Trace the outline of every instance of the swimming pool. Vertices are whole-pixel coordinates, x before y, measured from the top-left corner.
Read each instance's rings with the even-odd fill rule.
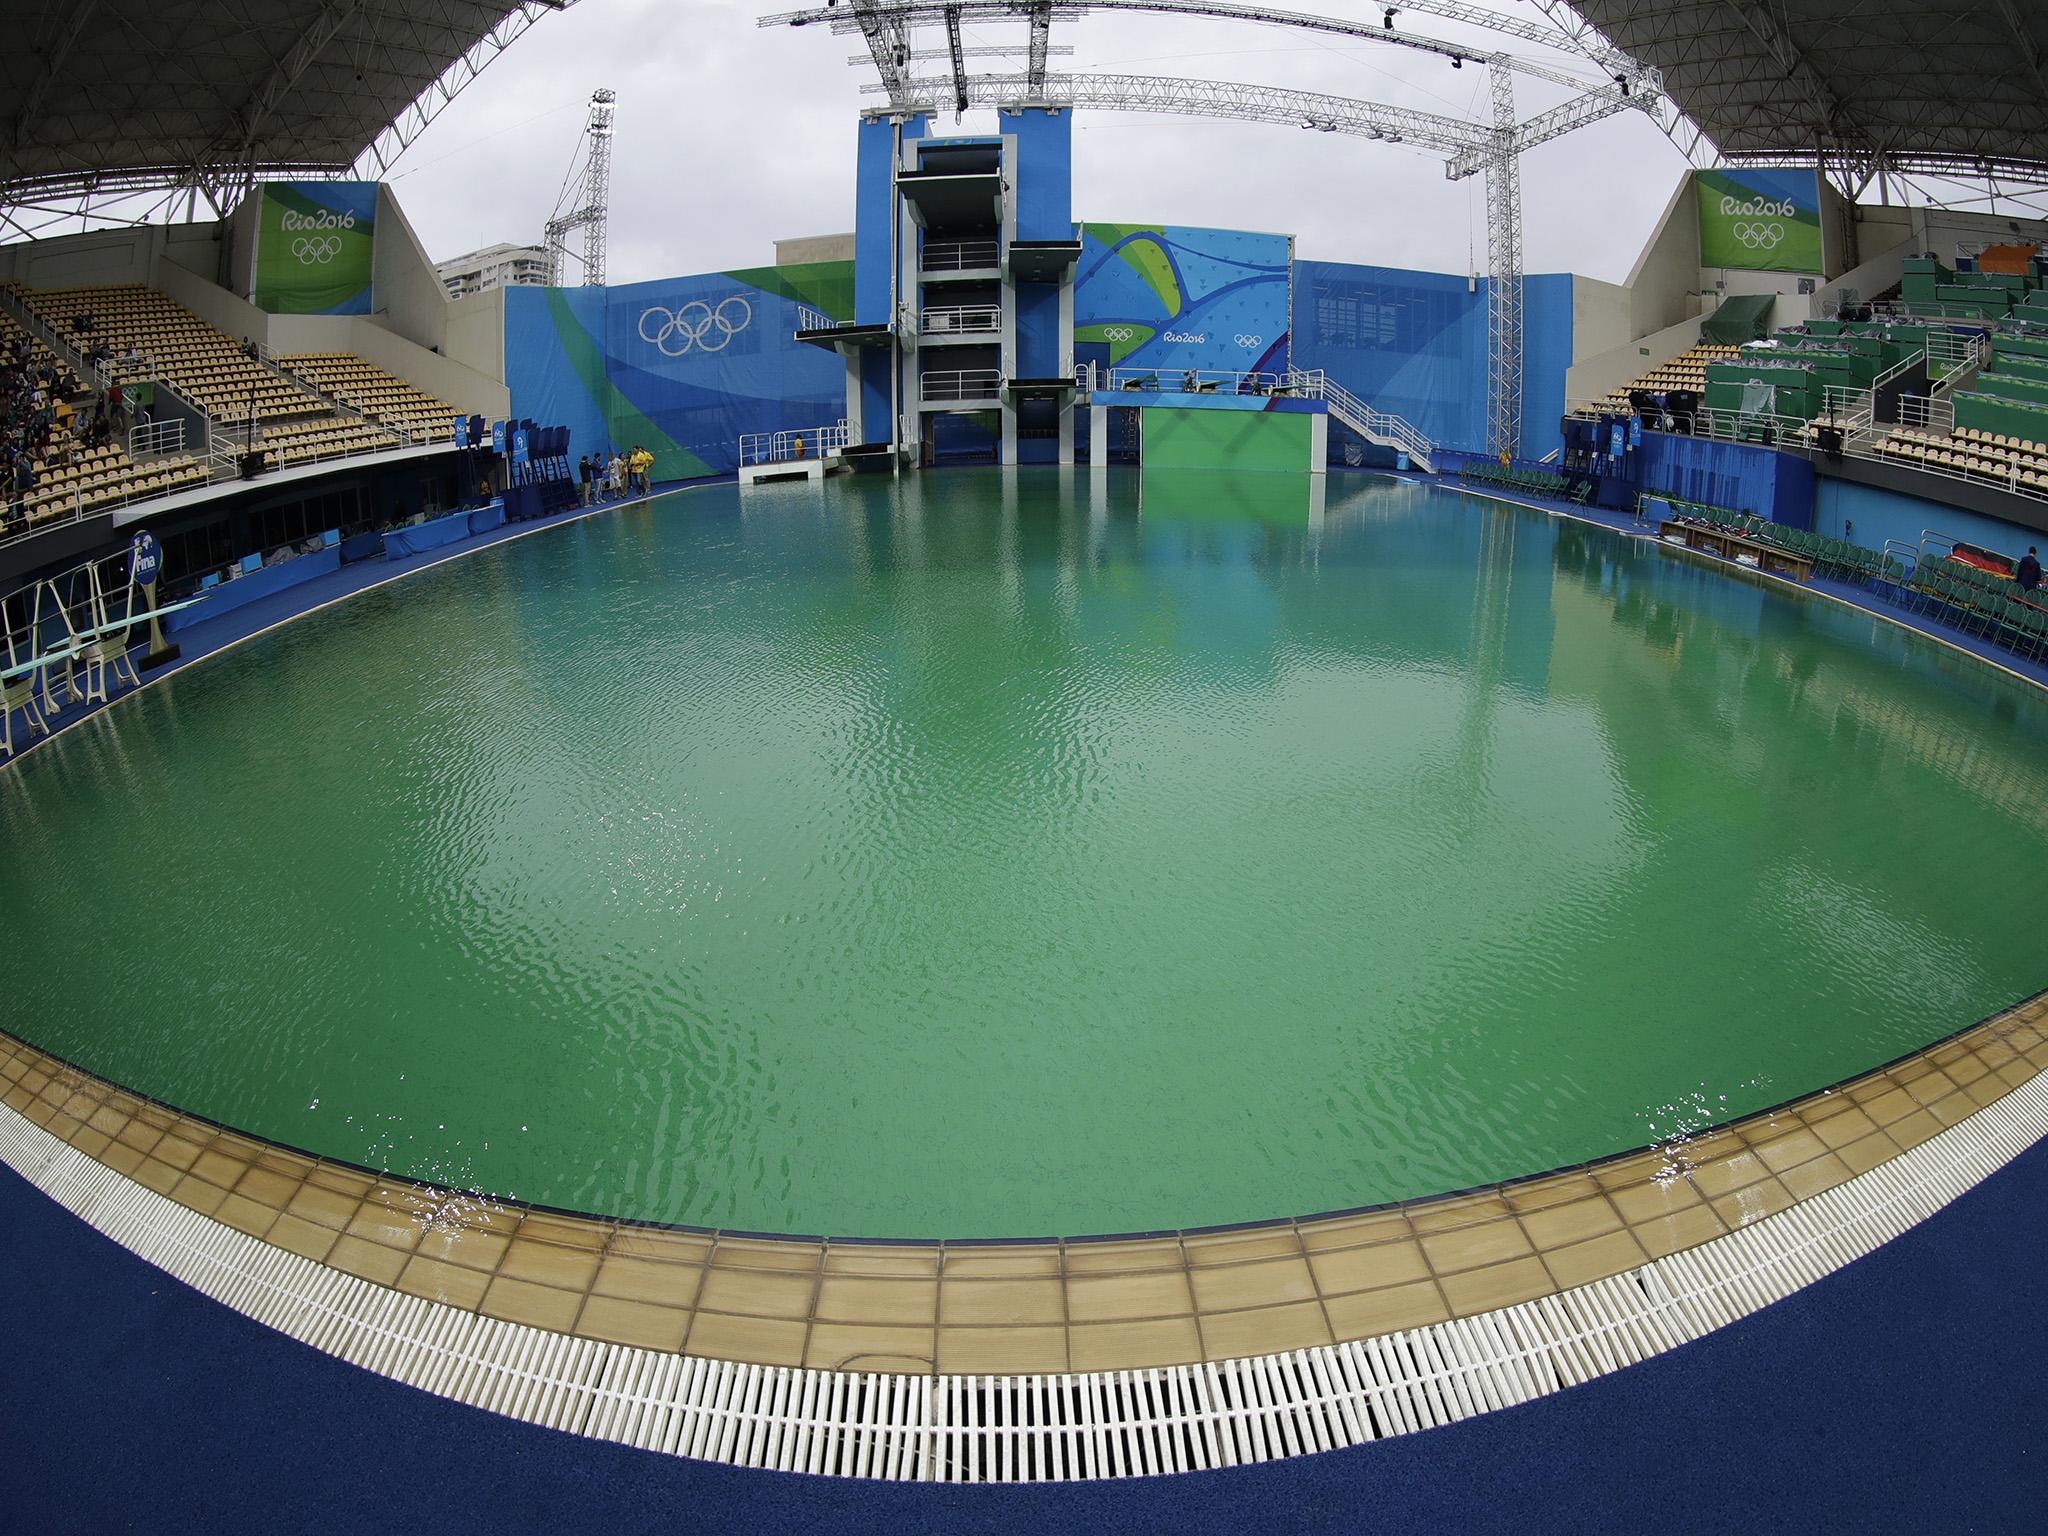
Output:
[[[691,493],[490,550],[292,625],[163,684],[29,756],[0,783],[0,987],[16,1034],[174,1104],[323,1155],[552,1205],[703,1225],[872,1236],[993,1236],[1171,1228],[1283,1216],[1433,1193],[1615,1153],[1795,1096],[1946,1034],[2039,986],[2030,915],[2043,894],[2045,708],[2033,689],[1865,615],[1733,577],[1601,530],[1406,484],[1339,477],[1313,505],[1303,481],[1042,471]]]

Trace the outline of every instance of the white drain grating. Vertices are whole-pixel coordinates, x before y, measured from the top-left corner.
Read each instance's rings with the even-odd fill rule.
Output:
[[[1356,1343],[1184,1367],[1077,1375],[919,1376],[765,1367],[653,1352],[510,1324],[395,1292],[277,1249],[176,1204],[79,1153],[0,1105],[0,1159],[113,1240],[235,1310],[332,1355],[427,1391],[536,1424],[678,1455],[751,1467],[873,1478],[970,1482],[1054,1481],[1147,1475],[1267,1461],[1412,1432],[1528,1400],[1621,1368],[1737,1320],[1832,1272],[1929,1216],[2048,1133],[2048,1084],[2039,1077],[1917,1148],[1770,1218],[1632,1272],[1495,1312]]]

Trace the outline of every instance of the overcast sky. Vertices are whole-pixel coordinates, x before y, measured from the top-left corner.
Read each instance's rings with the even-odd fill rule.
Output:
[[[774,239],[852,229],[855,120],[875,71],[847,66],[863,43],[823,27],[758,29],[755,20],[798,0],[588,0],[539,22],[448,108],[396,166],[390,180],[425,247],[438,260],[493,242],[537,242],[576,151],[590,90],[607,85],[619,93],[610,218],[610,281],[619,282],[772,262]],[[1077,219],[1232,227],[1293,233],[1299,256],[1458,272],[1486,266],[1483,179],[1448,182],[1441,155],[1297,128],[1095,111],[1076,115],[1074,209]],[[1412,50],[1235,23],[1097,12],[1054,25],[1053,40],[1077,51],[1052,63],[1062,70],[1237,80],[1375,100],[1475,120],[1488,115],[1485,70]],[[1527,154],[1523,170],[1527,271],[1568,271],[1623,281],[1686,165],[1649,120],[1631,111]],[[1505,40],[1417,13],[1397,19],[1403,29],[1496,50]],[[1379,19],[1385,6],[1349,0],[1279,0],[1273,7]],[[1517,102],[1524,119],[1566,98],[1564,87],[1519,76]],[[965,29],[968,44],[1023,43],[1024,26],[999,23]],[[1491,9],[1540,21],[1539,13],[1515,0],[1479,0]],[[1556,65],[1570,58],[1520,44],[1512,51]],[[990,59],[980,69],[1013,73],[1021,60]],[[967,114],[966,130],[990,127],[994,114]],[[932,28],[915,46],[943,46],[943,31]]]

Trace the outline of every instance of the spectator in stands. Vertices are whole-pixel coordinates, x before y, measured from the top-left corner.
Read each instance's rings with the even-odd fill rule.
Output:
[[[2041,582],[2042,570],[2035,547],[2030,546],[2016,569],[2016,578],[2019,586],[2023,591],[2034,592]]]
[[[117,377],[110,385],[105,396],[102,416],[108,423],[111,430],[120,430],[124,423],[126,401],[122,384]]]
[[[589,454],[585,453],[579,461],[579,475],[581,486],[581,505],[587,507],[591,505],[593,486],[593,470]]]
[[[253,340],[245,336],[242,343],[242,350],[245,357],[250,361],[254,362],[260,360],[257,347]]]

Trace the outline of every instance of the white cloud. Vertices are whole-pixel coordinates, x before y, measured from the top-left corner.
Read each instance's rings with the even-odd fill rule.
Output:
[[[755,26],[768,5],[731,0],[587,0],[541,21],[447,110],[396,168],[392,184],[428,250],[439,259],[491,242],[538,240],[578,145],[588,93],[600,85],[618,91],[609,246],[613,282],[771,262],[774,239],[852,228],[856,113],[877,99],[859,92],[874,71],[846,66],[859,37]],[[1083,111],[1075,119],[1075,213],[1080,218],[1249,228],[1294,233],[1301,256],[1461,272],[1472,258],[1485,270],[1484,183],[1446,181],[1441,157],[1353,138],[1264,125]],[[1360,97],[1477,120],[1488,111],[1485,70],[1398,47],[1318,39],[1292,30],[1100,11],[1056,24],[1053,37],[1078,49],[1056,68],[1236,80]],[[1615,282],[1626,277],[1685,163],[1649,120],[1633,112],[1592,126],[1524,157],[1526,270],[1570,270]],[[1521,77],[1517,103],[1524,118],[1565,98],[1565,88]],[[1451,41],[1485,45],[1485,36],[1419,14],[1399,24]],[[968,42],[1021,42],[1022,27],[968,27]]]

